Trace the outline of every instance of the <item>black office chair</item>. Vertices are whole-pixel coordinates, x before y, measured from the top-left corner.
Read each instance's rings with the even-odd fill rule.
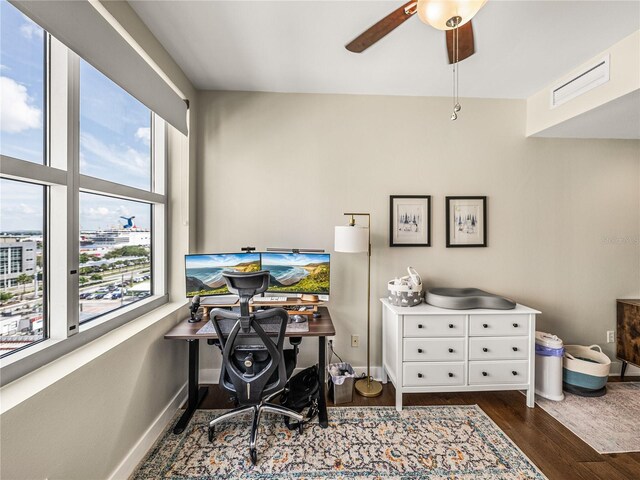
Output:
[[[223,274],[229,290],[240,296],[240,313],[215,308],[210,315],[212,323],[219,339],[223,357],[220,379],[220,384],[235,396],[239,407],[221,415],[210,422],[208,433],[209,441],[213,440],[215,425],[237,415],[253,411],[253,419],[250,440],[250,455],[253,465],[257,462],[256,442],[260,419],[262,412],[267,412],[281,414],[298,421],[301,434],[304,416],[283,406],[267,402],[282,392],[295,367],[297,350],[297,346],[292,350],[284,350],[283,346],[288,318],[287,310],[276,308],[250,313],[249,302],[254,295],[266,291],[269,284],[269,271],[257,272],[227,272]]]

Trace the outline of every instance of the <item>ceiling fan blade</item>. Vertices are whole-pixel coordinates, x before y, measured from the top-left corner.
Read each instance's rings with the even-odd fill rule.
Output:
[[[417,2],[414,0],[408,2],[397,9],[372,26],[345,46],[346,49],[354,53],[361,53],[414,15],[417,11]]]
[[[458,54],[458,61],[461,61],[469,57],[475,53],[474,37],[472,23],[471,21],[470,21],[458,28],[458,39],[459,43]],[[448,55],[450,64],[454,62],[453,40],[454,30],[446,30],[446,39]]]

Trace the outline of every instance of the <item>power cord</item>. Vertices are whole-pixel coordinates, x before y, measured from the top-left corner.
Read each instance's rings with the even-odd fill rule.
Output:
[[[345,363],[344,362],[340,356],[334,351],[333,344],[333,340],[329,340],[328,344],[329,344],[330,351],[331,353],[329,357],[329,361],[326,363],[330,364],[331,362],[332,356],[334,355],[339,359],[341,363]]]

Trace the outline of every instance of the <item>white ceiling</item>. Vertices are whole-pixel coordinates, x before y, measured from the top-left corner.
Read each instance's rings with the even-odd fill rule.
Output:
[[[284,92],[447,96],[451,94],[451,68],[447,63],[444,33],[422,23],[417,17],[411,19],[362,54],[353,54],[344,49],[345,44],[404,1],[144,1],[130,0],[130,4],[198,89]],[[507,98],[526,98],[593,56],[640,28],[640,1],[506,1],[490,0],[474,19],[476,54],[460,64],[460,94],[464,97]]]

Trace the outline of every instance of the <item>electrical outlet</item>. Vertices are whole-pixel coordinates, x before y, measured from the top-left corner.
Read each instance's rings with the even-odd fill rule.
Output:
[[[615,343],[615,332],[613,331],[607,331],[607,343]]]
[[[351,347],[359,347],[360,345],[359,335],[351,335]]]

